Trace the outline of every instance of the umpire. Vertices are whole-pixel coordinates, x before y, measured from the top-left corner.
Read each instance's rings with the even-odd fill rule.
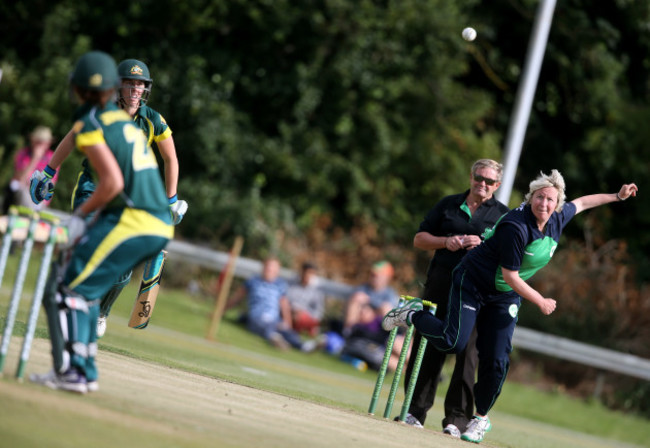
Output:
[[[503,166],[494,160],[480,158],[471,168],[470,189],[462,193],[448,196],[439,201],[426,215],[414,238],[414,247],[423,250],[435,250],[434,256],[430,262],[422,298],[438,304],[436,315],[444,318],[447,312],[447,304],[453,269],[467,252],[480,244],[485,231],[491,229],[508,208],[492,196],[501,184]],[[444,432],[458,439],[473,415],[475,373],[478,360],[476,345],[476,330],[474,329],[466,349],[456,355],[456,362],[444,403],[445,416],[442,422]],[[433,405],[441,371],[447,355],[428,344],[423,359],[406,422],[417,427],[423,427],[427,413]],[[410,377],[421,335],[416,331],[407,368],[406,378]]]

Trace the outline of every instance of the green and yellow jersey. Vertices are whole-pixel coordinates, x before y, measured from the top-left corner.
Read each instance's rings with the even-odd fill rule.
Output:
[[[75,144],[77,149],[96,144],[105,143],[112,151],[124,176],[124,191],[113,200],[105,209],[118,208],[132,208],[144,210],[170,224],[169,208],[164,186],[155,156],[144,135],[128,114],[111,103],[103,109],[96,107],[89,108],[75,123],[73,127],[75,134]],[[88,168],[88,164],[86,160],[84,165]]]
[[[144,133],[148,141],[149,146],[153,147],[153,143],[157,143],[168,138],[172,135],[172,131],[161,114],[153,109],[145,105],[141,105],[133,119],[137,127],[139,127]]]

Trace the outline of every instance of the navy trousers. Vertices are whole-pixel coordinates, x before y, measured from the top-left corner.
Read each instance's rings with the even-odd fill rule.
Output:
[[[483,293],[472,281],[462,261],[453,272],[448,305],[446,314],[440,318],[423,311],[414,313],[412,317],[412,323],[419,332],[441,352],[460,353],[465,349],[475,325],[477,332],[477,345],[479,361],[477,381],[474,387],[476,413],[485,416],[494,404],[500,393],[509,368],[509,355],[512,350],[511,342],[521,301],[521,297],[512,291],[498,294]]]
[[[476,346],[476,332],[474,331],[465,349],[455,355],[455,365],[449,384],[444,403],[445,416],[442,421],[442,427],[452,424],[464,430],[474,413],[474,398],[473,389],[475,382],[478,357]],[[428,411],[432,408],[440,378],[441,371],[447,357],[448,352],[441,352],[431,344],[427,344],[415,386],[409,413],[415,417],[424,425]],[[429,270],[427,280],[421,297],[438,304],[436,312],[437,316],[445,316],[447,312],[447,304],[452,282],[452,268],[440,265],[433,264]],[[405,378],[410,378],[421,338],[421,334],[417,330],[414,334],[410,357],[407,366]],[[404,382],[405,393],[408,386],[408,381]]]

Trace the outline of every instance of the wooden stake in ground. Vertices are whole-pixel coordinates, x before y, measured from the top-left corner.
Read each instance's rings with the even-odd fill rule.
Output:
[[[234,267],[243,245],[243,237],[237,236],[232,247],[228,261],[222,274],[223,281],[218,289],[218,295],[212,315],[211,321],[206,338],[213,341],[216,337],[227,299],[229,294],[234,273]]]

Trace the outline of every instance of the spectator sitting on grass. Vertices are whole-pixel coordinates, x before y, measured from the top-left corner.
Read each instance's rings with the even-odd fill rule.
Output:
[[[315,341],[307,341],[303,342],[299,335],[292,329],[289,304],[286,296],[287,282],[279,277],[280,263],[277,258],[271,257],[264,260],[261,276],[256,276],[249,279],[237,290],[233,294],[227,304],[226,309],[230,308],[241,302],[246,296],[247,302],[246,325],[248,330],[264,338],[277,348],[286,349],[293,347],[306,352],[312,352],[316,347]]]
[[[305,262],[302,265],[299,279],[292,283],[287,290],[286,296],[289,302],[293,326],[294,330],[300,333],[303,332],[308,334],[312,337],[316,337],[320,331],[325,309],[325,296],[322,290],[317,287],[316,267],[313,263]]]
[[[393,266],[387,261],[380,261],[372,265],[369,281],[357,287],[348,300],[342,334],[345,340],[341,354],[344,359],[356,358],[366,362],[370,368],[378,370],[382,362],[385,350],[385,344],[389,334],[381,328],[381,322],[386,310],[399,301],[399,297],[393,288],[389,286],[394,274]],[[403,342],[403,335],[396,336],[389,364],[389,370],[395,370]]]
[[[397,305],[399,298],[394,289],[389,286],[394,274],[393,266],[387,261],[379,261],[372,266],[369,281],[357,287],[348,300],[344,321],[342,335],[347,338],[351,333],[353,326],[359,323],[367,323],[377,317],[380,321],[388,311]],[[369,306],[374,312],[373,319],[368,318],[366,306]]]
[[[354,359],[364,361],[372,370],[379,370],[386,350],[386,344],[389,333],[381,328],[382,318],[376,316],[376,312],[369,304],[362,305],[360,322],[353,325],[345,342],[341,352],[341,358],[345,361],[354,363]],[[397,334],[395,338],[388,364],[388,368],[391,372],[396,370],[404,341],[404,334]],[[407,360],[409,355],[407,350]]]

